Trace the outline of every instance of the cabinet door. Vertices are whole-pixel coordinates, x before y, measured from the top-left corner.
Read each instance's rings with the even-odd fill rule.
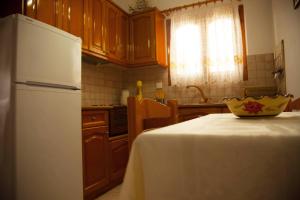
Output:
[[[125,63],[127,63],[128,59],[128,51],[129,33],[128,22],[129,20],[127,15],[121,12],[118,18],[118,24],[117,37],[118,41],[117,50],[117,55],[120,60]]]
[[[118,21],[118,17],[119,11],[115,6],[108,2],[107,1],[105,8],[106,19],[105,22],[105,31],[107,46],[107,52],[109,57],[115,59],[117,59],[117,37]]]
[[[84,0],[63,0],[62,18],[62,29],[76,36],[81,37],[82,37],[83,33],[83,27],[84,7]]]
[[[118,139],[112,140],[110,142],[110,170],[111,184],[117,184],[121,182],[122,182],[125,172],[128,160],[128,156],[129,152],[128,147],[128,140],[127,135],[126,137]]]
[[[130,25],[131,33],[131,41],[132,45],[131,54],[132,52],[131,58],[131,62],[134,64],[146,63],[155,62],[155,30],[154,23],[155,17],[153,12],[149,12],[147,13],[136,15],[131,17]]]
[[[101,54],[105,54],[105,45],[104,40],[105,42],[104,35],[104,17],[103,10],[104,12],[103,5],[104,5],[103,0],[89,0],[89,16],[90,18],[89,23],[90,31],[89,29],[90,34],[89,37],[89,50],[95,53]]]
[[[84,1],[83,8],[83,31],[82,44],[82,48],[88,50],[89,46],[89,21],[90,19],[88,14],[89,14],[88,0],[82,0]]]
[[[27,0],[26,3],[26,15],[30,17],[34,18],[38,20],[46,23],[50,25],[55,26],[56,24],[56,17],[57,5],[58,1],[56,0],[33,0],[31,1]]]
[[[84,173],[84,189],[85,195],[89,194],[94,191],[99,190],[98,191],[108,186],[109,182],[108,159],[108,140],[107,133],[101,132],[101,129],[96,127],[96,128],[83,129],[83,151]]]

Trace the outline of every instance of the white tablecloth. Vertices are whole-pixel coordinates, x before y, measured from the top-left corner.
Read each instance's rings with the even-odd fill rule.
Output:
[[[124,181],[122,187],[120,200],[300,200],[300,113],[283,113],[276,117],[240,119],[231,114],[214,114],[166,127],[143,133],[136,139],[133,145]]]

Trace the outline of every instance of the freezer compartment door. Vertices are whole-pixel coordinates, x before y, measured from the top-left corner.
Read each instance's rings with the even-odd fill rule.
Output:
[[[82,148],[81,125],[81,96],[80,91],[76,91],[48,88],[25,86],[27,85],[17,85],[16,96],[16,188],[17,200],[31,200],[35,199],[48,200],[62,200],[66,199],[78,200],[82,200],[83,196],[82,163]]]
[[[26,17],[18,15],[17,18],[17,37],[16,70],[16,82],[26,82],[28,81],[44,83],[66,85],[73,86],[79,88],[81,87],[81,39],[72,35],[57,29],[48,25]]]

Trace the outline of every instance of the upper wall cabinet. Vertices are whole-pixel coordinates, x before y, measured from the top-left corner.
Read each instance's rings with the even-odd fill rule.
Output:
[[[120,12],[118,19],[117,34],[117,39],[118,43],[117,48],[117,54],[119,59],[125,61],[127,64],[128,62],[129,56],[129,18],[127,14],[126,13]]]
[[[108,56],[113,59],[117,59],[117,41],[118,43],[117,36],[118,18],[119,12],[117,8],[109,2],[106,2],[105,17],[106,15],[106,26],[105,30],[106,40],[107,46]]]
[[[51,25],[82,38],[82,47],[83,53],[97,57],[120,65],[132,67],[142,66],[158,64],[164,67],[167,63],[166,59],[165,30],[164,16],[155,8],[149,10],[144,12],[135,13],[130,16],[117,6],[110,0],[13,0],[4,0],[4,4],[0,8],[0,16],[4,16],[15,13],[21,13]]]
[[[56,0],[57,9],[56,16],[56,22],[57,22],[56,26],[61,29],[74,35],[82,38],[83,36],[83,26],[84,6],[84,0]]]
[[[83,31],[84,1],[86,0],[30,0],[25,1],[26,5],[26,15],[33,18],[59,28],[63,30],[79,37],[83,38]]]
[[[27,16],[34,18],[51,25],[56,26],[56,17],[58,13],[58,1],[52,0],[27,0],[26,2],[25,0],[26,12]]]
[[[128,15],[116,6],[110,1],[104,0],[87,0],[88,2],[87,16],[88,20],[87,26],[85,26],[85,34],[88,41],[88,48],[84,52],[118,64],[125,65],[128,63],[127,55],[128,41]]]
[[[128,61],[127,51],[128,45],[128,37],[129,33],[128,24],[128,18],[127,14],[118,8],[113,4],[109,1],[106,1],[105,12],[105,23],[106,21],[105,32],[106,44],[108,56],[109,58],[118,62],[121,64],[126,64]]]
[[[94,53],[101,55],[106,55],[106,49],[104,35],[104,0],[88,0],[88,8],[89,26],[89,30],[88,28],[89,34],[89,50]]]
[[[130,66],[140,66],[158,64],[164,66],[168,63],[166,62],[165,43],[165,32],[164,17],[157,9],[153,9],[146,12],[134,14],[130,17]]]

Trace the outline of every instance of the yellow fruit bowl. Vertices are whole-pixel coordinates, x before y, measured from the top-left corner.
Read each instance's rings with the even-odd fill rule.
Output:
[[[230,111],[234,114],[239,117],[245,117],[266,116],[275,116],[279,114],[284,111],[289,102],[293,97],[293,95],[287,94],[288,95],[267,96],[253,97],[235,98],[237,97],[231,98],[224,98],[223,102],[226,103]]]

